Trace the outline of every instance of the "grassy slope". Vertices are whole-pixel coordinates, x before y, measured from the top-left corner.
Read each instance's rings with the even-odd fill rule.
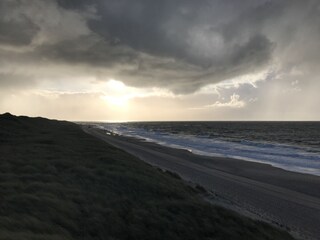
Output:
[[[0,239],[140,239],[194,239],[292,239],[289,235],[262,223],[253,221],[227,210],[209,205],[199,198],[194,190],[183,184],[183,182],[144,163],[132,156],[84,133],[75,123],[52,121],[40,118],[16,117],[6,114],[0,116]]]

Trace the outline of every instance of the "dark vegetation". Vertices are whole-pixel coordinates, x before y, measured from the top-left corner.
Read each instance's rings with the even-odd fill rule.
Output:
[[[160,171],[140,161],[134,157],[99,140],[83,132],[79,126],[73,123],[48,120],[40,118],[16,117],[9,114],[0,115],[0,239],[44,239],[48,240],[79,239],[169,239],[185,239],[292,239],[288,234],[263,223],[251,220],[227,210],[210,205],[199,198],[196,191],[186,185],[176,175]]]

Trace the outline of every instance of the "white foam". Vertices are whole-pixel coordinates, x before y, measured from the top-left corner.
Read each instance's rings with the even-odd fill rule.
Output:
[[[240,142],[233,142],[219,139],[215,139],[190,135],[184,135],[165,133],[160,133],[153,131],[148,131],[144,129],[130,127],[119,124],[101,124],[100,127],[117,134],[139,138],[174,148],[185,149],[193,153],[208,156],[221,156],[235,158],[245,160],[266,163],[287,170],[311,174],[320,176],[320,157],[318,153],[309,152],[302,147],[289,145],[266,142],[259,142],[244,140]]]

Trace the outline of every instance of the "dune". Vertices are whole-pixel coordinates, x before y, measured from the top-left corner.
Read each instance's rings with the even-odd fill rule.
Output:
[[[175,174],[160,170],[120,149],[84,132],[79,125],[70,122],[49,120],[41,118],[17,117],[9,114],[0,115],[0,239],[60,239],[171,239],[293,239],[291,235],[284,231],[262,222],[245,217],[235,212],[209,203],[202,199],[203,188],[199,187],[193,188]]]

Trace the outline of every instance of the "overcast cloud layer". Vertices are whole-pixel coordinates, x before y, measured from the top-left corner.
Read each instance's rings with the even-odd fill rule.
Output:
[[[318,93],[320,89],[319,77],[320,71],[320,2],[316,0],[245,0],[241,1],[229,0],[77,0],[1,0],[0,8],[0,110],[62,118],[109,119],[112,109],[102,104],[101,99],[108,99],[116,93],[115,85],[107,85],[112,78],[125,84],[121,91],[133,104],[128,114],[122,117],[135,119],[139,116],[148,120],[153,120],[145,113],[149,109],[159,108],[164,111],[163,119],[252,119],[264,119],[319,120],[320,116],[317,110],[320,103]],[[59,109],[61,115],[56,115],[45,106]],[[87,110],[83,111],[83,105],[94,110],[95,114]],[[173,108],[171,112],[165,109],[167,103]],[[29,111],[30,104],[37,107]],[[122,118],[121,114],[114,112],[115,116]],[[162,117],[154,115],[154,119]]]

